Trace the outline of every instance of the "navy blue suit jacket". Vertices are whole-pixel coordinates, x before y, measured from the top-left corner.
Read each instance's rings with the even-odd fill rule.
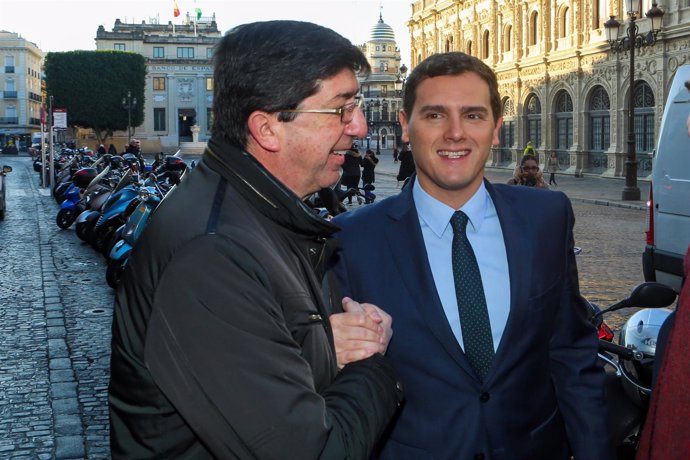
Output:
[[[508,185],[492,185],[485,181],[499,218],[505,241],[511,286],[484,286],[488,289],[510,289],[510,314],[487,381],[480,383],[451,330],[436,291],[426,253],[410,184],[398,195],[337,218],[341,248],[335,270],[346,294],[358,301],[374,303],[392,315],[394,333],[387,352],[403,381],[406,400],[383,445],[379,458],[395,460],[452,459],[568,460],[572,452],[577,460],[610,459],[603,371],[597,364],[597,334],[586,318],[586,308],[579,293],[572,232],[574,217],[569,200],[563,193]]]

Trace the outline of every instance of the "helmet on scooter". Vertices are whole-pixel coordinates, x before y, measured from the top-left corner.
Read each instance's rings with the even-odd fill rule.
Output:
[[[115,155],[110,158],[109,163],[112,169],[118,168],[122,167],[124,162],[122,157],[118,155]]]
[[[91,182],[98,174],[97,169],[93,168],[82,168],[76,172],[73,176],[72,181],[74,185],[80,188],[86,188]]]
[[[620,345],[645,354],[647,356],[640,361],[621,360],[624,370],[638,382],[647,388],[651,387],[657,340],[661,326],[670,314],[672,310],[646,308],[635,313],[628,319],[620,333],[619,340]],[[626,392],[634,401],[641,401],[641,395],[639,389],[626,380],[622,379],[623,385]]]
[[[132,167],[139,164],[139,160],[136,155],[135,155],[131,153],[126,153],[122,155],[122,158],[126,164],[130,167]]]
[[[169,156],[165,158],[165,171],[184,171],[186,168],[186,163],[181,158],[173,156]]]

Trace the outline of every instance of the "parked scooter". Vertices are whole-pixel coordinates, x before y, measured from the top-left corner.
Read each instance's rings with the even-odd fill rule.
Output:
[[[634,459],[641,435],[649,404],[657,338],[660,327],[671,311],[664,308],[675,302],[676,294],[673,289],[661,283],[649,282],[635,286],[627,298],[601,311],[594,304],[590,304],[593,310],[591,322],[601,330],[604,314],[625,308],[643,307],[628,319],[619,334],[618,343],[599,338],[599,356],[607,371],[606,379],[610,430],[616,453],[616,460]]]

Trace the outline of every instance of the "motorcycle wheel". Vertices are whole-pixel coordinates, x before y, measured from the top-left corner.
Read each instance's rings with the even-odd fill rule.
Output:
[[[89,241],[91,232],[93,228],[94,222],[87,221],[85,222],[78,222],[76,226],[76,233],[79,238],[83,241],[87,242]]]
[[[70,227],[74,222],[76,218],[76,212],[71,209],[60,209],[56,217],[56,224],[62,229],[66,229]]]
[[[120,236],[116,230],[112,230],[108,232],[102,251],[103,256],[107,259],[109,259],[110,253],[112,249],[119,240]]]
[[[98,252],[102,252],[109,233],[108,228],[99,227],[93,229],[90,242],[93,248]]]
[[[126,263],[126,259],[118,260],[113,260],[109,260],[106,272],[106,282],[111,288],[116,289],[120,282],[124,269]]]

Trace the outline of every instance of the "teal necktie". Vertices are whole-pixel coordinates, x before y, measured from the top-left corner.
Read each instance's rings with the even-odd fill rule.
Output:
[[[484,381],[492,362],[494,355],[493,341],[489,317],[480,273],[476,258],[466,234],[468,216],[461,211],[456,211],[450,221],[453,230],[452,255],[453,273],[465,353],[470,363],[481,380]]]

